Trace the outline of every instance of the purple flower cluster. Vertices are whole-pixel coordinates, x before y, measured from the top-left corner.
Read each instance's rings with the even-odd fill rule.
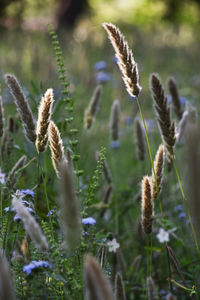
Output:
[[[117,141],[111,141],[110,146],[111,148],[116,149],[120,147],[120,143],[119,140],[115,140]]]
[[[92,226],[96,224],[96,220],[92,217],[87,217],[89,218],[83,218],[82,220],[82,224],[87,225],[91,225]]]
[[[26,264],[23,268],[23,271],[27,273],[27,275],[31,274],[31,272],[35,269],[42,267],[47,268],[47,267],[52,268],[52,265],[47,261],[32,261],[32,262],[27,265]]]
[[[103,83],[101,84],[108,82],[106,81],[110,81],[112,77],[111,74],[106,72],[105,70],[107,67],[107,63],[104,61],[100,61],[96,63],[95,62],[94,69],[96,72],[95,76],[96,80],[97,83],[99,84]]]
[[[27,189],[25,190],[24,189],[20,190],[21,193],[32,196],[33,198],[35,194],[34,191],[30,190],[31,189]]]
[[[183,206],[181,204],[177,205],[174,209],[174,211],[179,213],[178,217],[181,221],[182,220],[187,217],[186,216],[186,215],[183,209]]]

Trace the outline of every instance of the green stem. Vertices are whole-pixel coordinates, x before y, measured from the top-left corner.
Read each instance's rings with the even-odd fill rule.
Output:
[[[163,211],[160,197],[159,193],[159,189],[157,179],[156,177],[154,165],[152,155],[151,149],[148,136],[145,122],[143,114],[140,103],[138,97],[136,97],[138,106],[141,116],[145,132],[146,139],[147,143],[148,150],[151,163],[154,177],[156,186],[156,188],[158,196],[160,210],[162,222],[164,220]]]
[[[51,232],[51,235],[54,242],[55,242],[54,235],[54,233],[52,221],[50,210],[49,199],[47,193],[47,189],[46,184],[47,180],[46,173],[46,169],[45,156],[44,159],[44,168],[40,165],[42,175],[42,179],[44,187],[45,201],[46,199],[48,213],[49,215],[49,220]],[[40,162],[40,154],[39,152],[38,158],[39,164]]]
[[[178,181],[182,197],[185,203],[187,210],[187,214],[189,219],[192,232],[193,238],[195,243],[196,249],[199,255],[200,258],[200,251],[198,243],[196,234],[193,224],[190,212],[188,208],[187,207],[187,200],[184,193],[182,185],[179,174],[176,163],[175,157],[173,157],[173,163],[175,171]]]

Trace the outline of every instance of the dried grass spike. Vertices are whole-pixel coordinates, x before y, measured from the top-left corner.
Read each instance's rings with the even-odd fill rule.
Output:
[[[110,119],[110,132],[112,141],[118,141],[119,139],[119,130],[120,114],[120,105],[119,100],[114,100],[113,104],[112,105]]]
[[[130,95],[133,96],[138,96],[141,90],[141,86],[139,84],[139,77],[137,65],[134,60],[132,52],[129,48],[128,44],[118,28],[114,25],[110,23],[103,23],[103,27],[107,32],[112,45],[116,53],[116,56],[118,60],[118,65],[122,73],[124,82],[127,90]]]
[[[44,97],[42,97],[39,108],[38,113],[37,127],[36,132],[37,136],[36,139],[36,148],[38,152],[42,152],[45,151],[47,145],[48,137],[48,128],[52,113],[52,109],[54,100],[53,95],[53,89],[48,89],[45,94]]]
[[[12,202],[12,204],[17,213],[22,220],[26,231],[29,235],[31,239],[34,243],[36,247],[43,251],[46,251],[48,248],[48,243],[45,236],[43,234],[39,225],[36,221],[34,217],[30,214],[26,207],[23,205],[22,200],[20,196],[13,195]]]
[[[157,186],[156,187],[156,183],[153,172],[152,170],[152,198],[155,199],[158,197],[158,192],[159,194],[162,186],[162,183],[164,167],[164,146],[161,144],[158,149],[156,155],[154,162],[154,168],[157,182]],[[157,191],[157,187],[158,185],[158,189]]]
[[[176,141],[179,142],[180,142],[183,136],[188,123],[193,124],[195,125],[197,122],[197,109],[194,107],[189,106],[186,111],[185,110],[182,116],[182,119],[180,121],[177,126],[176,135]]]
[[[86,299],[89,300],[114,300],[114,296],[109,282],[105,277],[102,272],[97,262],[94,258],[89,255],[87,255],[85,260],[84,271],[84,276],[86,284],[86,295],[87,295]]]
[[[139,119],[136,119],[135,124],[135,132],[136,138],[137,152],[137,156],[139,160],[144,161],[145,157],[145,144],[143,128]]]
[[[11,93],[14,97],[17,108],[20,115],[21,120],[25,130],[27,138],[34,143],[36,139],[35,126],[35,121],[30,107],[26,98],[18,81],[15,76],[10,74],[6,74],[5,77],[6,82],[9,88]]]
[[[152,231],[152,224],[154,213],[154,205],[152,200],[152,196],[150,180],[148,176],[144,176],[142,182],[142,223],[145,234],[149,235]]]
[[[74,250],[80,241],[81,235],[81,224],[80,209],[77,197],[76,196],[75,186],[74,179],[74,173],[72,161],[70,159],[70,164],[67,160],[63,160],[59,167],[61,179],[61,188],[60,207],[60,211],[61,225],[63,230],[64,238],[66,246],[69,250]]]
[[[57,127],[53,121],[50,121],[48,129],[49,144],[51,152],[52,158],[52,162],[57,175],[60,179],[60,174],[59,165],[62,161],[64,158],[64,153],[63,144],[62,140],[60,136],[60,133]]]
[[[16,181],[16,180],[15,176],[17,171],[25,165],[27,159],[26,155],[23,155],[17,162],[13,167],[8,175],[6,182],[9,185],[15,185]]]
[[[115,279],[115,300],[126,300],[125,290],[124,288],[124,284],[121,276],[120,273],[117,273]]]
[[[4,128],[4,114],[3,103],[1,95],[0,98],[0,137],[3,136]]]
[[[11,275],[9,270],[9,266],[7,261],[2,252],[1,250],[0,253],[0,299],[5,300],[12,300],[16,299],[15,293],[13,288],[13,284],[11,279]]]
[[[155,300],[156,298],[156,292],[154,283],[152,277],[148,277],[147,280],[147,286],[148,296],[148,300]]]
[[[174,147],[176,139],[175,128],[175,123],[171,122],[170,111],[170,110],[167,104],[167,98],[165,97],[164,90],[162,84],[158,75],[154,74],[152,74],[150,78],[150,88],[152,92],[152,96],[154,101],[154,107],[156,112],[158,124],[160,129],[161,136],[164,143],[166,149],[166,153],[168,161],[171,162],[173,158],[174,154]]]
[[[176,114],[179,119],[180,120],[181,120],[183,113],[181,106],[181,102],[180,99],[176,82],[174,78],[173,77],[169,77],[167,81],[168,88],[172,98],[172,102],[173,104],[174,110]]]
[[[101,85],[98,85],[94,91],[89,105],[85,112],[84,123],[84,127],[85,129],[89,129],[91,128],[93,123],[95,119],[96,114],[99,108],[100,102],[101,101],[102,87]]]

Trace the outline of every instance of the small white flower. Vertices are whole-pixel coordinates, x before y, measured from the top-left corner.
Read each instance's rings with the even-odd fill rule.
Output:
[[[163,228],[160,228],[159,233],[156,235],[160,243],[169,242],[169,232],[164,230]]]
[[[108,251],[110,252],[114,252],[115,254],[116,250],[120,247],[120,245],[116,240],[116,238],[113,239],[113,240],[107,243],[108,247]]]
[[[6,174],[4,172],[3,174],[0,168],[0,183],[5,184],[5,178]]]

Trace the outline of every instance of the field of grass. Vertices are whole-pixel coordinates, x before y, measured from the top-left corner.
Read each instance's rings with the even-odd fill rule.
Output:
[[[1,139],[1,153],[0,246],[2,250],[0,262],[0,280],[1,286],[0,299],[15,299],[11,292],[13,290],[18,299],[112,299],[112,293],[104,278],[108,279],[114,291],[114,299],[126,299],[121,289],[121,279],[115,282],[117,273],[121,274],[127,299],[199,299],[199,253],[198,242],[199,238],[198,215],[198,175],[198,135],[196,131],[197,121],[188,119],[187,123],[192,123],[193,130],[188,139],[185,129],[182,139],[174,147],[175,155],[171,162],[171,171],[165,154],[162,188],[157,199],[154,199],[154,211],[152,231],[149,235],[145,234],[141,222],[141,197],[141,185],[143,177],[147,175],[152,178],[152,167],[144,132],[143,125],[136,98],[128,95],[117,64],[114,51],[101,24],[94,24],[84,21],[71,33],[62,32],[55,38],[52,46],[52,37],[49,33],[3,32],[0,47],[1,89],[4,111],[3,135]],[[175,76],[181,101],[181,110],[199,109],[200,72],[198,63],[200,41],[197,28],[183,25],[178,28],[162,24],[142,29],[135,25],[116,24],[126,37],[139,69],[139,82],[142,87],[139,100],[147,129],[153,160],[160,145],[163,141],[159,131],[149,84],[150,73],[159,73],[167,96],[169,92],[166,83],[168,76]],[[15,75],[21,84],[36,122],[38,118],[38,108],[42,97],[49,88],[53,88],[54,100],[51,118],[59,129],[64,148],[64,155],[68,158],[67,171],[57,166],[57,173],[61,172],[61,179],[56,173],[52,163],[53,147],[50,142],[45,152],[38,153],[35,143],[27,139],[21,118],[21,112],[17,109],[4,77],[7,73]],[[102,87],[101,101],[91,129],[84,128],[84,115],[94,91],[99,83]],[[138,158],[138,146],[136,134],[136,118],[140,122],[145,151],[145,157],[143,161]],[[113,126],[110,120],[112,104],[118,98],[120,106],[120,119]],[[27,219],[17,207],[17,203],[23,204],[23,208],[34,218],[41,228],[27,225]],[[180,120],[175,113],[173,103],[167,101],[171,112],[171,119],[175,120],[177,129]],[[24,154],[27,158],[12,174],[11,169]],[[114,144],[111,130],[112,125],[117,131],[118,137]],[[105,178],[105,160],[112,179]],[[7,273],[7,262],[3,260],[3,254],[7,259],[12,274]],[[74,173],[70,163],[71,157],[74,163]],[[59,78],[66,68],[66,77]],[[100,268],[96,265],[91,256],[98,261]],[[62,55],[58,54],[60,43]],[[56,59],[61,65],[56,68]],[[101,151],[97,160],[96,151]],[[60,148],[56,141],[54,146]]]

